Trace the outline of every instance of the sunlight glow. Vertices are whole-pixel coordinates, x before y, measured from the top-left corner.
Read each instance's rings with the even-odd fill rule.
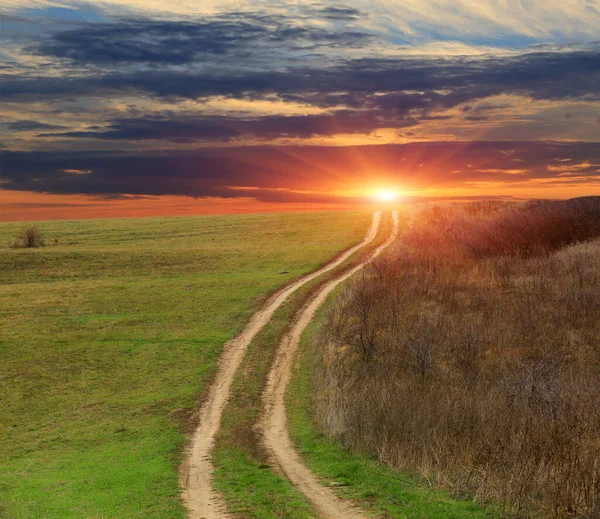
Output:
[[[382,190],[377,193],[377,196],[380,201],[386,202],[390,202],[396,199],[397,195],[394,191],[390,190]]]

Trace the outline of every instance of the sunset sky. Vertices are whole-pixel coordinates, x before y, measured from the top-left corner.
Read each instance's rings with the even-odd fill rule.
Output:
[[[396,193],[400,200],[504,198],[562,198],[600,194],[600,0],[434,0],[355,0],[344,2],[165,0],[50,1],[6,0],[2,4],[2,44],[0,48],[2,111],[0,217],[5,220],[214,213],[352,207],[371,202],[382,189]]]

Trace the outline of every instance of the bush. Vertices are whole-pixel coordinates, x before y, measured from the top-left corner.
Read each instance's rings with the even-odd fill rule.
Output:
[[[564,201],[539,200],[522,203],[499,202],[493,203],[476,203],[462,206],[438,205],[415,209],[413,224],[405,236],[405,244],[415,250],[418,255],[439,257],[441,252],[446,262],[451,256],[460,260],[466,258],[482,258],[500,256],[516,256],[527,257],[543,255],[578,242],[600,237],[600,197],[583,197]]]
[[[562,248],[568,245],[600,236],[600,197],[583,197],[565,201],[551,201],[547,200],[533,201],[498,213],[496,217],[478,221],[466,237],[465,246],[473,257],[482,257],[500,255],[516,255],[529,256],[543,254]]]
[[[43,237],[39,229],[35,226],[29,226],[20,230],[16,236],[12,244],[13,248],[35,248],[44,246],[44,242]]]
[[[365,274],[349,283],[325,318],[319,334],[317,353],[320,360],[313,373],[316,414],[323,429],[352,449],[372,454],[396,468],[423,474],[427,479],[482,500],[502,503],[518,517],[600,519],[600,239],[589,239],[600,235],[600,197],[559,202],[543,202],[438,206],[417,209],[399,246],[370,265]]]

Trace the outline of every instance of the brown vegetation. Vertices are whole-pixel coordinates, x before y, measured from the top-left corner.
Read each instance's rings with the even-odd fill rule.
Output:
[[[600,198],[588,198],[561,202],[539,202],[523,204],[495,203],[417,208],[411,215],[411,224],[394,251],[374,263],[367,274],[356,280],[343,292],[322,325],[318,347],[322,361],[315,374],[317,415],[324,429],[350,447],[377,455],[380,459],[401,469],[421,472],[423,478],[486,501],[500,502],[521,518],[526,516],[600,518],[600,239]]]
[[[39,229],[35,226],[29,226],[20,230],[17,234],[12,244],[12,248],[35,248],[39,247],[44,246],[44,241],[41,233]]]

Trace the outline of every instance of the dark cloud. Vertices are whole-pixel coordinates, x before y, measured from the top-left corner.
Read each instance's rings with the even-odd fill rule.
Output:
[[[448,118],[435,113],[494,95],[514,93],[540,99],[571,99],[600,100],[600,49],[591,49],[556,53],[532,53],[502,58],[406,59],[361,59],[321,68],[294,68],[287,71],[202,72],[143,70],[136,72],[109,72],[96,76],[77,78],[44,78],[30,79],[7,77],[3,80],[4,99],[28,101],[50,98],[146,94],[163,98],[204,98],[215,95],[250,100],[276,96],[282,100],[309,104],[329,110],[328,114],[299,116],[201,116],[187,117],[172,113],[159,119],[150,119],[141,114],[139,118],[116,119],[97,131],[64,132],[63,137],[111,140],[166,140],[180,142],[199,140],[226,141],[240,137],[276,138],[280,137],[299,138],[340,133],[369,133],[379,128],[403,128],[427,120]],[[466,121],[491,120],[490,112],[503,106],[486,104],[473,108],[472,104],[464,108]],[[58,136],[57,132],[39,132],[42,137]]]
[[[321,68],[291,67],[284,71],[277,70],[245,71],[236,70],[186,71],[177,70],[163,71],[151,70],[108,72],[74,78],[17,78],[8,75],[2,78],[4,98],[19,101],[62,97],[145,93],[159,97],[196,98],[218,95],[236,98],[254,99],[270,95],[329,108],[341,105],[359,109],[373,108],[405,110],[436,106],[443,108],[502,93],[522,94],[538,99],[573,99],[600,100],[600,49],[594,47],[586,50],[535,53],[506,57],[434,59],[369,59],[351,60]]]
[[[242,57],[273,49],[281,50],[307,44],[319,47],[363,45],[372,36],[359,31],[333,31],[307,25],[298,25],[283,17],[274,15],[261,15],[250,13],[232,13],[225,15],[193,21],[126,20],[111,23],[91,24],[71,30],[59,32],[39,44],[37,51],[42,54],[69,59],[82,64],[98,64],[137,63],[179,65],[234,55]],[[335,8],[328,8],[323,11],[327,16],[337,12]],[[338,14],[348,16],[353,10],[341,9]]]
[[[76,131],[57,133],[41,133],[39,137],[90,138],[108,140],[165,140],[177,142],[185,142],[204,139],[216,141],[226,141],[239,135],[239,132],[222,124],[218,124],[210,118],[206,120],[147,119],[122,119],[113,121],[107,128],[100,128],[96,131]]]
[[[384,180],[410,188],[460,186],[467,182],[496,181],[518,183],[534,179],[554,179],[562,173],[555,168],[564,164],[565,182],[570,182],[570,173],[575,171],[579,183],[597,181],[600,158],[600,143],[494,142],[438,142],[397,145],[336,147],[314,146],[212,148],[183,153],[178,151],[140,154],[72,152],[3,152],[3,188],[54,193],[109,195],[127,194],[138,195],[178,194],[199,197],[212,196],[231,197],[250,196],[281,201],[290,199],[293,191],[327,191],[357,182],[364,184],[365,179]],[[65,170],[92,170],[88,175],[68,175]],[[252,189],[231,189],[232,186],[259,188],[262,194]]]
[[[4,129],[15,132],[26,132],[30,131],[51,130],[61,129],[65,128],[64,126],[51,124],[42,123],[37,121],[27,120],[19,120],[17,121],[10,122],[2,124]]]
[[[331,71],[352,80],[352,91],[373,92],[375,87],[379,92],[392,92],[403,90],[429,92],[433,91],[450,90],[449,96],[462,94],[466,97],[504,92],[525,93],[539,99],[570,98],[587,95],[590,99],[600,99],[600,48],[594,47],[584,50],[557,52],[532,52],[516,56],[436,59],[370,59],[354,60],[346,65],[347,69],[340,67]]]
[[[353,8],[345,7],[337,7],[329,6],[331,7],[326,7],[319,10],[317,12],[320,16],[326,19],[338,21],[355,21],[360,19],[364,15],[358,10]]]
[[[55,133],[41,133],[40,137],[92,138],[107,140],[164,140],[178,142],[186,142],[199,140],[218,141],[227,141],[236,137],[247,137],[270,139],[281,137],[292,138],[307,138],[315,136],[331,136],[342,133],[369,133],[381,127],[403,127],[415,124],[414,120],[391,118],[382,111],[367,111],[357,112],[343,110],[328,114],[284,116],[273,115],[251,118],[239,118],[220,116],[209,116],[205,117],[176,115],[160,118],[132,118],[115,120],[106,128],[95,131],[82,131]]]

